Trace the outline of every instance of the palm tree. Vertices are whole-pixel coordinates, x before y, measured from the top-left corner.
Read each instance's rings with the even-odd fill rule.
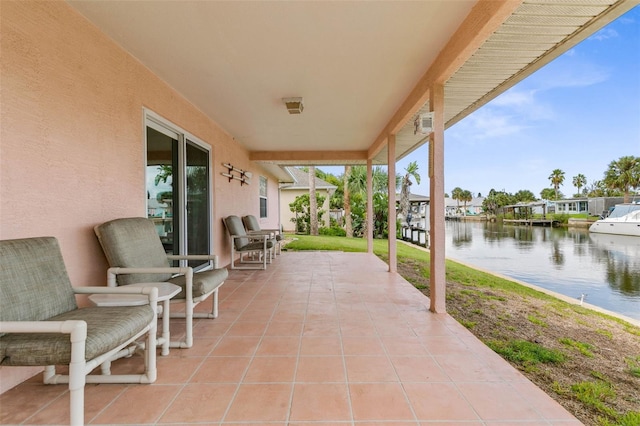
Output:
[[[457,209],[459,212],[459,206],[461,199],[463,190],[459,187],[457,187],[453,189],[451,194],[451,198],[457,201]]]
[[[604,182],[607,188],[623,191],[624,195],[624,202],[628,204],[630,197],[630,189],[640,187],[640,157],[628,156],[624,156],[616,160],[613,161],[609,164],[608,169],[605,173]]]
[[[572,182],[574,187],[575,186],[576,187],[578,191],[578,195],[581,195],[581,188],[585,186],[587,182],[586,178],[583,174],[579,174],[575,176],[574,175]]]
[[[418,185],[420,182],[420,176],[418,173],[418,165],[416,161],[412,161],[405,169],[406,173],[402,179],[401,189],[400,208],[400,212],[404,218],[406,218],[409,210],[409,203],[410,187],[412,184],[411,177],[413,177]]]
[[[315,180],[315,166],[311,165],[313,166],[309,166],[308,177],[309,175],[309,189],[310,211],[310,234],[314,236],[318,236],[318,220],[317,213],[318,207],[317,202]]]
[[[551,188],[544,188],[540,193],[541,199],[546,200],[552,200],[555,195],[555,193],[553,189]]]
[[[467,202],[468,202],[472,201],[473,197],[471,191],[467,190],[462,190],[462,191],[460,195],[460,201],[463,201],[464,208],[463,215],[466,216],[466,211]]]
[[[555,191],[555,199],[558,200],[558,192],[559,186],[563,185],[565,172],[560,169],[554,169],[548,179],[550,180],[553,187]]]
[[[362,220],[365,228],[362,232],[366,235],[366,208],[367,174],[367,170],[366,166],[357,165],[352,167],[347,187],[350,194],[351,203],[351,207],[358,203],[365,203],[357,210],[364,210],[365,214]],[[372,171],[372,188],[374,194],[387,194],[388,190],[388,175],[385,169],[381,167],[374,167]],[[400,181],[399,174],[396,177],[396,188]],[[374,201],[374,211],[376,204]],[[357,225],[351,225],[355,228]]]
[[[344,223],[345,227],[346,237],[350,238],[353,237],[353,231],[351,213],[351,195],[349,182],[351,177],[351,173],[352,169],[350,165],[345,165],[345,169],[343,177],[343,199],[344,219]]]

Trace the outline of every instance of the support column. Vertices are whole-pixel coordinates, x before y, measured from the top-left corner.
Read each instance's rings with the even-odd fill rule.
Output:
[[[397,272],[396,241],[396,182],[395,178],[396,172],[395,156],[396,142],[396,138],[395,134],[389,134],[387,138],[388,160],[388,236],[389,272],[393,273]]]
[[[430,137],[429,146],[430,208],[430,228],[429,232],[430,250],[430,311],[437,313],[446,313],[445,296],[446,287],[445,264],[445,231],[444,198],[444,88],[442,84],[434,84],[429,91],[429,103],[431,111],[434,111],[434,130]]]
[[[373,254],[373,183],[372,160],[368,158],[367,163],[367,201],[366,222],[367,236],[366,234],[367,242],[367,251],[369,254]]]

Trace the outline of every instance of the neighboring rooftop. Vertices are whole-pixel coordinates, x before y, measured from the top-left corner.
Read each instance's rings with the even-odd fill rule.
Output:
[[[308,172],[296,167],[285,167],[284,169],[289,173],[293,180],[293,183],[289,184],[289,183],[281,185],[281,189],[285,190],[300,189],[309,189],[310,185]],[[337,187],[315,176],[315,185],[316,189],[325,189],[329,191],[334,191]]]

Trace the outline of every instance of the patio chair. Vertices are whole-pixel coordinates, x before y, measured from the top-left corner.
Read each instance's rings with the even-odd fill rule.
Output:
[[[231,269],[243,269],[247,270],[254,269],[266,269],[267,263],[271,261],[274,245],[268,235],[251,235],[247,233],[240,217],[232,215],[223,219],[226,228],[230,238]],[[235,261],[236,252],[240,253],[239,254],[238,264],[259,264],[262,266],[236,266]],[[249,260],[248,255],[257,256],[257,260]]]
[[[172,299],[170,303],[185,303],[185,312],[171,311],[170,318],[185,318],[186,333],[183,341],[172,341],[169,346],[175,348],[190,348],[193,344],[193,318],[218,318],[218,290],[228,276],[227,268],[218,268],[218,257],[214,255],[167,255],[152,220],[145,218],[122,218],[113,220],[97,226],[94,229],[110,266],[107,272],[107,286],[125,286],[129,284],[149,282],[169,282],[182,287],[182,291]],[[209,260],[213,262],[213,269],[194,272],[192,267],[170,267],[169,260]],[[194,312],[195,306],[208,298],[213,295],[211,312]]]
[[[242,218],[242,220],[245,228],[248,234],[253,235],[269,235],[270,238],[275,247],[275,253],[280,255],[281,251],[282,234],[280,229],[263,229],[261,228],[257,219],[254,215],[247,215]]]
[[[157,288],[144,288],[72,287],[57,240],[53,237],[41,237],[0,241],[0,364],[3,368],[9,366],[44,366],[43,383],[48,384],[69,383],[70,423],[74,425],[82,425],[84,421],[84,383],[153,383],[156,379],[156,366]],[[148,296],[148,304],[139,306],[78,308],[74,294],[138,294]],[[144,374],[110,375],[110,361],[133,353],[139,346],[134,343],[145,336]],[[56,365],[68,365],[68,375],[56,374]],[[102,374],[89,375],[98,365],[102,365]]]

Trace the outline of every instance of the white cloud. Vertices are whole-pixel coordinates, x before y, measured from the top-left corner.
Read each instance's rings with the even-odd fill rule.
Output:
[[[519,91],[515,89],[510,89],[504,93],[499,96],[491,102],[492,105],[504,107],[511,106],[516,106],[531,105],[534,101],[534,96],[535,92],[533,90],[523,91]]]
[[[604,68],[592,63],[581,62],[576,60],[569,63],[557,63],[551,64],[537,73],[531,76],[531,82],[540,90],[549,90],[557,88],[586,87],[597,84],[608,80],[610,76],[610,70]]]
[[[497,110],[487,109],[470,117],[471,126],[475,129],[475,135],[477,139],[484,139],[501,137],[518,133],[526,127],[525,125],[518,123],[514,120],[514,116],[500,113]]]
[[[532,127],[537,126],[537,122],[549,120],[554,118],[553,109],[545,103],[541,103],[536,97],[536,90],[525,90],[512,88],[495,99],[468,117],[455,128],[455,136],[469,144],[488,139],[494,139],[510,136],[515,136]]]
[[[604,28],[592,35],[589,39],[592,39],[600,41],[618,37],[620,35],[614,29],[606,27],[607,28]]]

